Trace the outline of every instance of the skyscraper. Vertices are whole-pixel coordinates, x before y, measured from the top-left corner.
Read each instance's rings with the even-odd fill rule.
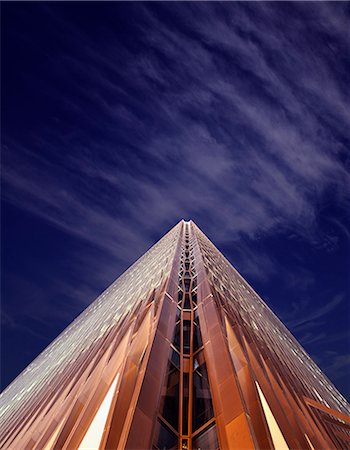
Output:
[[[350,443],[350,406],[275,315],[193,222],[181,221],[105,291],[3,392],[1,399],[1,425],[0,447],[6,449],[139,449],[193,449],[197,450],[236,449],[346,449]]]

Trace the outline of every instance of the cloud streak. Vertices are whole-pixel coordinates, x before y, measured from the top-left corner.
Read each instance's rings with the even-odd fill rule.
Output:
[[[326,303],[322,305],[322,307],[315,308],[308,302],[301,303],[294,305],[294,310],[291,316],[298,316],[295,318],[290,318],[288,322],[288,326],[295,331],[299,331],[307,326],[308,327],[314,323],[318,323],[317,320],[325,316],[336,308],[340,303],[344,301],[343,296],[337,295]]]
[[[335,82],[327,64],[314,48],[297,46],[298,30],[282,33],[279,21],[281,14],[280,8],[257,6],[254,16],[248,8],[235,6],[235,13],[223,5],[211,6],[194,4],[176,8],[181,30],[167,26],[151,8],[144,8],[141,29],[149,49],[141,58],[135,58],[131,51],[121,45],[108,47],[99,55],[90,39],[78,35],[85,50],[78,58],[76,54],[60,55],[66,64],[60,75],[77,88],[77,96],[66,99],[80,119],[80,128],[90,126],[104,130],[105,137],[92,133],[86,145],[73,143],[81,137],[82,129],[65,136],[43,134],[36,146],[26,148],[20,156],[21,168],[11,155],[20,155],[17,142],[8,143],[4,180],[9,189],[4,191],[7,199],[32,211],[61,228],[121,255],[114,236],[126,233],[125,239],[138,240],[124,224],[136,220],[149,227],[151,223],[174,223],[182,216],[203,216],[211,204],[222,223],[222,239],[243,234],[253,237],[261,233],[270,233],[278,226],[292,227],[305,235],[310,234],[317,216],[316,204],[327,189],[333,188],[342,201],[349,187],[349,175],[336,155],[345,151],[343,143],[323,121],[336,119],[342,132],[350,125],[344,92]],[[46,152],[56,153],[58,166],[50,167],[36,158]],[[87,64],[94,69],[82,87],[78,82]],[[110,205],[114,195],[122,201],[122,215]],[[185,18],[187,14],[197,17],[191,32]],[[319,33],[333,33],[322,18]],[[261,18],[270,24],[269,33],[262,32]],[[272,48],[281,65],[268,59]],[[63,191],[61,184],[61,174],[69,182]],[[315,97],[315,89],[318,96],[311,105],[303,99]],[[50,87],[50,96],[56,98],[60,94]],[[84,101],[92,102],[90,108],[85,108]],[[147,101],[141,102],[140,91]],[[119,62],[123,57],[125,64],[121,67]],[[70,25],[63,22],[67,31]],[[126,155],[131,152],[131,162]]]

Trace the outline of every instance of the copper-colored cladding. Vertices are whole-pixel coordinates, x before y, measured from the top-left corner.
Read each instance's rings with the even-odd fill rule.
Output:
[[[181,221],[114,283],[51,344],[1,395],[1,415],[0,448],[17,450],[82,449],[180,449],[184,450],[249,449],[344,449],[350,446],[350,409],[348,404],[268,307],[193,222]]]

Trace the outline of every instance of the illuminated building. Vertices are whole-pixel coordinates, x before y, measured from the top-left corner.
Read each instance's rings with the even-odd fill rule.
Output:
[[[275,315],[193,222],[181,221],[91,304],[3,393],[1,399],[1,428],[0,447],[4,449],[161,449],[231,450],[252,449],[344,449],[349,447],[350,433],[349,405]]]

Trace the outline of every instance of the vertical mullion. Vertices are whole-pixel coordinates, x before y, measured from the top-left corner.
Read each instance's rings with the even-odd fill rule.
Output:
[[[181,335],[180,352],[181,350],[180,375],[181,375],[180,382],[180,415],[179,419],[180,423],[180,450],[191,450],[192,446],[190,437],[192,433],[192,403],[193,391],[192,382],[193,378],[192,374],[194,339],[194,314],[192,298],[193,280],[193,276],[192,272],[193,266],[190,256],[191,249],[189,232],[191,231],[186,225],[184,240],[184,253],[182,261],[182,284],[184,292],[181,311],[181,326],[180,324]],[[184,332],[184,323],[186,321],[186,329],[187,335],[189,332],[189,349],[185,355],[184,343],[185,345]],[[188,296],[190,305],[189,318],[188,317],[188,310],[186,309],[186,320],[184,311],[186,295]],[[185,273],[189,272],[189,288],[187,292],[185,288]],[[187,370],[185,373],[185,359],[186,358]],[[188,233],[188,244],[186,241],[187,231]],[[186,270],[186,259],[189,263]],[[187,397],[185,397],[185,388],[187,391]],[[184,411],[187,411],[186,417],[184,417]],[[184,427],[184,420],[186,420],[186,427]],[[185,384],[185,376],[187,381]],[[187,250],[186,245],[189,245]],[[188,257],[186,255],[187,251]],[[187,404],[185,405],[185,400]]]
[[[179,397],[180,395],[179,402],[179,433],[181,439],[183,435],[183,426],[182,422],[183,412],[183,368],[184,364],[183,359],[183,324],[182,311],[180,318],[181,316],[180,330],[181,334],[180,339],[180,376]]]
[[[192,308],[191,313],[191,329],[190,348],[189,371],[188,377],[189,379],[188,387],[189,391],[188,398],[188,436],[192,435],[192,407],[193,385],[193,374],[192,370],[193,366],[193,347],[194,325],[194,314],[192,300],[191,301]],[[192,441],[193,440],[189,439],[188,444],[189,442],[188,449],[191,450],[192,446]]]

